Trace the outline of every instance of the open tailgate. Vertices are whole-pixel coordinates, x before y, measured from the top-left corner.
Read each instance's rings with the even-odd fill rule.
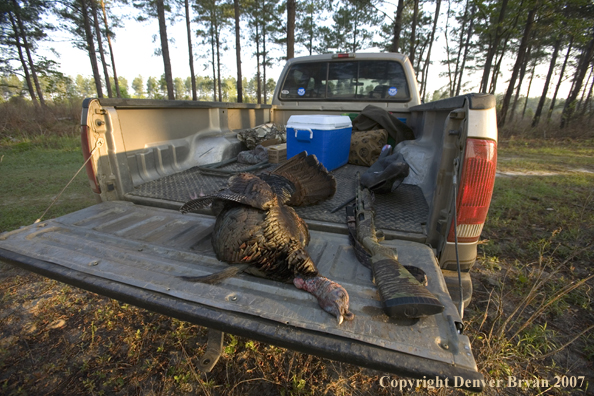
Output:
[[[299,351],[399,375],[420,378],[449,378],[448,384],[479,390],[483,376],[477,371],[468,337],[457,332],[456,324],[460,319],[448,293],[446,286],[431,249],[420,243],[396,240],[384,241],[385,245],[395,248],[402,264],[422,267],[429,280],[429,290],[437,296],[446,308],[442,314],[418,320],[393,320],[383,314],[377,290],[371,280],[370,270],[358,263],[347,236],[328,232],[311,231],[311,240],[308,250],[321,273],[344,286],[350,296],[351,310],[356,316],[354,321],[337,326],[336,319],[319,308],[315,298],[291,285],[244,274],[215,285],[186,282],[179,275],[199,276],[219,271],[227,266],[215,258],[210,239],[215,217],[199,214],[183,215],[177,211],[137,205],[129,202],[117,201],[102,203],[67,215],[0,235],[0,259],[49,277],[131,304],[193,323]]]

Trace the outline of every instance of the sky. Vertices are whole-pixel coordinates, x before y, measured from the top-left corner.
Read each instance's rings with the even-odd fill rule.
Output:
[[[160,46],[158,24],[156,20],[149,22],[138,22],[130,18],[124,21],[124,28],[117,29],[115,40],[112,40],[118,77],[125,77],[130,85],[135,77],[141,75],[145,83],[149,77],[160,77],[164,71],[162,56],[154,55],[154,50]],[[67,76],[75,77],[79,74],[88,77],[92,76],[90,61],[85,51],[76,48],[72,45],[69,35],[62,31],[56,31],[51,38],[51,42],[44,43],[39,50],[41,54],[60,62],[59,70]],[[178,20],[173,24],[168,24],[168,34],[170,41],[170,52],[173,77],[180,77],[184,79],[190,75],[185,20]],[[445,58],[445,45],[443,33],[439,34],[432,51],[432,61],[427,92],[431,93],[446,86],[447,78],[438,75],[446,69],[438,62]],[[248,40],[242,39],[242,75],[250,78],[256,73],[255,48],[248,47]],[[223,77],[236,76],[236,65],[234,45],[234,37],[229,35],[228,50],[224,52],[222,73]],[[198,57],[206,52],[206,48],[198,44],[198,39],[193,36],[194,58],[194,67],[196,75],[208,76],[211,72],[210,66],[205,69],[206,59]],[[543,65],[538,68],[530,93],[531,97],[540,96],[548,66]],[[267,69],[267,78],[277,79],[284,65],[284,61],[277,61],[272,68]],[[469,90],[475,92],[483,72],[466,75],[464,81],[470,81]],[[503,92],[507,87],[507,80],[511,73],[507,73],[500,77],[497,92]],[[562,85],[559,95],[565,97],[569,89],[569,82]],[[296,56],[308,55],[303,50],[296,46]],[[272,53],[273,57],[281,57],[284,48]],[[508,59],[507,69],[511,70],[513,59]],[[57,58],[48,48],[53,48],[61,57]],[[380,51],[376,48],[370,48],[363,52]],[[528,83],[523,84],[523,94],[525,94]],[[385,10],[390,16],[394,11]],[[440,21],[445,22],[443,14]],[[103,47],[108,50],[106,42]],[[552,80],[556,83],[558,76]],[[134,93],[130,86],[129,92]]]

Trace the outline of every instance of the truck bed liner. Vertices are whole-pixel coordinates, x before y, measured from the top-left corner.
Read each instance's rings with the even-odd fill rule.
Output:
[[[47,276],[60,279],[59,274],[65,272],[78,279],[76,285],[92,290],[97,282],[110,284],[118,299],[132,303],[139,301],[138,292],[153,294],[146,304],[157,299],[179,302],[174,310],[182,309],[184,319],[202,324],[201,314],[196,313],[196,306],[219,312],[220,326],[226,322],[225,313],[243,317],[240,328],[275,322],[280,334],[289,328],[300,329],[324,338],[335,337],[360,346],[349,351],[325,350],[323,355],[345,361],[345,356],[365,366],[378,368],[368,360],[364,365],[354,354],[364,346],[389,352],[426,358],[428,367],[441,367],[436,374],[458,372],[467,378],[479,378],[468,338],[457,333],[454,322],[459,319],[431,250],[422,244],[408,241],[387,241],[387,245],[397,249],[401,263],[421,266],[430,280],[429,288],[447,308],[442,314],[419,320],[392,320],[383,314],[380,301],[369,270],[358,263],[346,236],[314,231],[308,250],[319,267],[321,273],[342,284],[350,294],[352,311],[357,318],[338,327],[335,319],[322,310],[313,296],[290,285],[245,274],[225,281],[217,286],[183,281],[177,275],[204,275],[224,269],[227,265],[217,260],[212,249],[210,238],[214,217],[200,214],[183,215],[173,210],[143,207],[129,202],[116,201],[102,203],[62,217],[0,235],[0,257]],[[393,361],[391,372],[417,376],[428,373],[422,370],[411,374],[406,362]],[[151,308],[161,312],[165,308],[159,305]],[[194,306],[189,312],[178,307]]]
[[[420,240],[424,238],[429,209],[422,191],[418,186],[403,184],[390,194],[377,194],[375,206],[377,228],[385,231],[389,235],[390,231],[413,234],[409,239]],[[126,197],[135,203],[146,203],[144,198],[178,202],[179,206],[189,200],[192,194],[201,194],[208,195],[226,186],[228,177],[214,176],[202,173],[197,167],[139,185]],[[350,198],[354,197],[356,184],[356,172],[364,172],[369,168],[348,164],[331,172],[337,180],[337,192],[331,199],[314,206],[294,208],[303,219],[345,225],[345,210],[341,209],[334,213],[329,212]],[[235,170],[242,169],[241,165],[233,164],[218,169]],[[265,171],[273,170],[276,165],[272,164]],[[208,209],[203,212],[208,214]]]

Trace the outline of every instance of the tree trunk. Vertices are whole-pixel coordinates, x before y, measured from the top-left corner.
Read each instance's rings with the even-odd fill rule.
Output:
[[[531,125],[534,129],[539,123],[541,114],[545,103],[549,85],[555,68],[558,55],[561,44],[561,40],[559,37],[554,44],[554,48],[550,63],[548,72],[545,81],[543,91],[536,109],[533,120]]]
[[[287,60],[294,58],[295,32],[296,3],[296,0],[287,0]]]
[[[20,35],[23,41],[23,46],[27,55],[30,70],[39,100],[42,106],[45,106],[45,102],[41,88],[38,79],[34,63],[31,54],[27,38],[27,33],[25,29],[24,25],[20,16],[20,8],[18,3],[14,0],[13,3],[15,7],[15,14],[18,26],[20,31]]]
[[[571,36],[568,48],[565,59],[561,69],[559,78],[548,112],[547,117],[547,122],[550,121],[554,108],[558,92],[563,79],[564,74],[572,48],[573,42],[573,36]]]
[[[310,57],[312,55],[313,47],[313,37],[314,33],[313,24],[313,7],[309,17],[310,19],[309,46],[308,51],[309,49],[309,53]]]
[[[456,65],[454,73],[454,79],[452,92],[451,96],[455,96],[455,94],[458,90],[457,88],[458,76],[460,69],[460,63],[462,52],[462,50],[464,47],[463,43],[464,39],[464,35],[466,31],[466,24],[468,20],[468,15],[470,3],[470,0],[467,0],[463,17],[462,24],[460,28],[460,35],[458,41],[459,45],[458,51],[456,59]]]
[[[259,22],[256,22],[255,28],[256,30],[256,47],[257,69],[257,104],[261,104],[262,100],[261,96],[262,94],[261,78],[260,69],[260,43],[259,26]]]
[[[429,41],[429,37],[427,37],[427,38],[421,45],[417,60],[417,64],[415,70],[415,74],[419,80],[420,78],[421,84],[423,79],[418,77],[421,76],[424,69],[424,64],[423,66],[423,70],[421,70],[421,60],[422,60]]]
[[[513,69],[512,74],[508,88],[504,98],[498,119],[498,126],[502,128],[505,124],[507,113],[511,99],[516,80],[519,73],[519,70],[524,61],[524,59],[533,24],[538,5],[530,10],[528,14],[524,32],[520,45],[517,58]]]
[[[398,52],[401,32],[402,28],[402,17],[404,6],[404,0],[398,0],[395,23],[394,23],[392,44],[389,52]]]
[[[262,34],[263,56],[263,60],[262,64],[263,68],[263,103],[266,104],[267,102],[267,93],[266,74],[267,62],[266,39],[266,33],[267,25],[266,20],[263,21]]]
[[[217,72],[218,94],[218,101],[222,103],[222,85],[221,72],[220,49],[220,43],[219,30],[218,19],[215,25],[216,46],[217,68]]]
[[[531,88],[531,84],[532,84],[535,73],[536,62],[534,62],[531,74],[531,78],[530,78],[525,102],[523,107],[522,116],[522,120],[524,119],[528,101]]]
[[[566,101],[561,118],[561,123],[560,127],[563,128],[568,124],[572,117],[575,107],[575,101],[581,89],[583,82],[583,80],[587,72],[594,53],[594,37],[593,37],[586,48],[584,48],[574,79],[574,86]]]
[[[582,109],[580,116],[584,117],[588,108],[590,107],[591,99],[594,87],[594,78],[593,78],[589,89],[588,94],[584,103]],[[594,66],[593,64],[591,74],[594,70]]]
[[[349,52],[355,53],[356,51],[356,42],[357,32],[358,20],[357,16],[359,12],[359,11],[357,8],[355,14],[354,12],[353,18],[355,19],[353,22],[354,29],[353,30],[353,37],[352,50]]]
[[[445,29],[444,36],[446,43],[446,51],[448,82],[448,96],[451,97],[454,91],[453,82],[456,77],[452,78],[451,61],[450,55],[448,27],[449,27],[449,18],[451,10],[451,2],[452,1],[448,0],[448,9],[446,13],[446,24]]]
[[[513,121],[517,107],[517,103],[519,98],[519,96],[525,75],[526,69],[530,59],[531,45],[527,50],[526,58],[524,62],[521,67],[520,73],[519,80],[511,110],[510,121]]]
[[[585,100],[586,95],[587,87],[592,77],[592,73],[594,72],[594,68],[590,68],[590,72],[588,76],[584,85],[584,89],[582,91],[582,95],[579,102],[578,103],[576,109],[576,113],[579,113]]]
[[[496,90],[497,82],[501,65],[503,59],[506,51],[507,49],[507,41],[506,41],[503,46],[501,54],[496,64],[496,66],[494,70],[493,69],[493,74],[491,80],[490,93],[494,94]]]
[[[109,75],[107,66],[102,45],[102,40],[99,22],[96,4],[95,0],[90,0],[95,32],[97,39],[98,48],[105,78],[106,86],[109,98],[113,97]]]
[[[168,100],[175,100],[173,85],[172,71],[171,66],[166,27],[164,0],[156,0],[156,5],[159,24],[161,46],[164,65],[165,77],[166,84],[167,88]]]
[[[584,103],[584,107],[582,108],[582,112],[579,116],[584,117],[586,115],[586,111],[590,111],[590,117],[588,117],[589,120],[592,116],[592,111],[591,107],[592,99],[592,90],[594,90],[594,78],[593,78],[591,83],[590,84],[590,89],[588,92],[588,97],[586,98],[586,102]]]
[[[12,25],[15,36],[15,41],[21,63],[25,77],[29,93],[32,101],[37,108],[39,104],[36,96],[31,77],[29,71],[28,66],[22,51],[22,45],[21,47],[19,32],[14,19],[13,15],[10,11],[8,14]]]
[[[236,49],[237,75],[237,84],[236,82],[237,90],[237,103],[243,103],[243,87],[242,80],[241,59],[240,20],[240,15],[239,0],[234,0],[234,7],[235,27]]]
[[[211,61],[212,65],[213,85],[213,102],[217,102],[217,80],[216,73],[215,52],[215,43],[214,30],[211,22],[210,26],[211,40]]]
[[[83,22],[85,34],[89,56],[91,63],[97,94],[99,98],[103,98],[103,94],[101,85],[101,81],[94,44],[88,13],[87,0],[80,0],[81,11],[83,18]]]
[[[430,38],[429,47],[425,64],[425,67],[423,75],[423,90],[422,97],[425,101],[427,85],[427,80],[426,76],[428,75],[429,67],[430,63],[432,46],[434,41],[435,37],[436,28],[439,16],[441,0],[436,0],[436,9],[435,13],[433,26]],[[508,0],[503,0],[506,1]]]
[[[479,92],[487,92],[488,81],[490,74],[490,70],[492,61],[496,53],[501,37],[504,19],[508,0],[502,0],[501,6],[498,18],[497,26],[493,43],[490,47],[485,60],[485,64]]]
[[[413,18],[411,22],[411,34],[409,56],[410,62],[414,69],[416,46],[416,29],[418,21],[419,5],[419,0],[414,0]]]
[[[186,23],[187,34],[189,57],[189,63],[191,78],[192,100],[197,101],[196,79],[194,69],[194,65],[192,43],[192,36],[190,20],[189,0],[184,0]]]
[[[470,40],[472,36],[473,25],[474,23],[475,5],[473,4],[471,9],[470,22],[468,29],[467,36],[465,44],[464,54],[458,77],[458,81],[457,83],[455,96],[459,96],[462,84],[462,77],[464,72],[465,64],[467,58],[470,45]]]
[[[114,83],[116,90],[116,94],[118,98],[122,98],[121,97],[120,89],[117,75],[115,63],[115,58],[111,41],[109,33],[105,4],[103,0],[100,0],[101,2],[102,9],[105,27],[105,30],[111,57],[112,67],[114,78]]]

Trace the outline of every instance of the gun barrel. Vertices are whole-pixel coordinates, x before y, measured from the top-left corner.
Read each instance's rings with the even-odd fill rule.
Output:
[[[364,189],[358,184],[356,196],[356,211],[355,215],[357,236],[358,241],[368,250],[371,256],[371,265],[375,283],[379,290],[384,310],[387,316],[401,318],[418,318],[441,313],[444,307],[438,299],[421,284],[417,280],[408,270],[401,265],[397,258],[397,254],[394,250],[380,244],[377,238],[374,220],[373,199],[369,189]]]

